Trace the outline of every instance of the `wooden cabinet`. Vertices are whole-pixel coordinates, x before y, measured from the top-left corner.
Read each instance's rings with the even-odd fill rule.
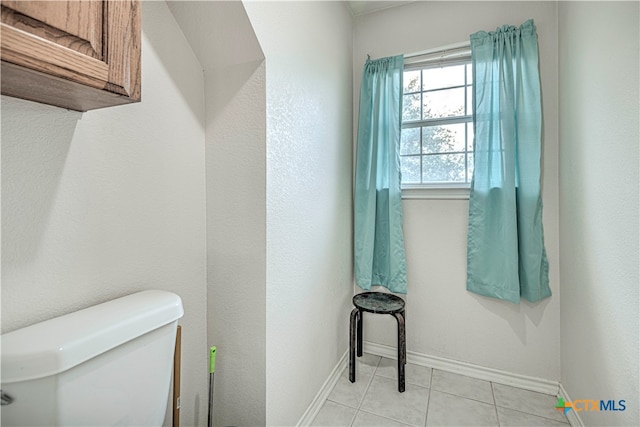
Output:
[[[84,111],[141,101],[141,8],[138,0],[7,1],[1,0],[1,94],[80,111]]]

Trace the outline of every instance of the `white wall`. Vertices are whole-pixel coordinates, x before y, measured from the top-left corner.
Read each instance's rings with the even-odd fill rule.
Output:
[[[207,397],[206,295],[206,247],[204,129],[204,82],[201,68],[164,2],[145,2],[143,6],[142,103],[79,113],[2,96],[2,331],[6,332],[134,292],[147,289],[164,289],[180,294],[184,305],[182,371],[182,425],[206,423]]]
[[[558,215],[557,24],[556,4],[552,2],[418,2],[355,18],[354,28],[354,126],[357,126],[357,112],[362,68],[367,55],[376,58],[399,54],[409,54],[469,40],[470,34],[480,30],[491,31],[505,24],[518,26],[530,18],[534,19],[538,33],[543,104],[544,147],[543,182],[544,225],[546,247],[550,265],[550,285],[554,296],[536,304],[523,301],[518,305],[483,297],[466,291],[466,237],[468,200],[403,200],[408,283],[407,306],[407,350],[443,357],[530,376],[554,380],[560,380]],[[394,318],[368,315],[365,321],[365,340],[395,346],[395,327]]]
[[[264,57],[243,6],[241,2],[206,2],[181,1],[170,2],[169,6],[205,71],[206,135],[207,243],[208,343],[217,346],[214,401],[214,425],[264,425],[266,413],[266,122]]]
[[[639,104],[640,57],[639,2],[562,2],[559,7],[560,107],[560,207],[561,291],[562,383],[572,399],[627,400],[626,412],[579,412],[585,425],[637,425],[639,420],[638,359],[640,352],[638,319],[639,247]]]
[[[264,62],[246,64],[211,70],[206,73],[207,123],[207,184],[209,327],[210,342],[217,345],[219,352],[216,377],[215,425],[265,425],[266,409],[266,131],[265,104],[265,71]]]
[[[246,2],[245,7],[266,58],[267,148],[267,330],[267,362],[266,366],[267,425],[294,425],[302,415],[348,346],[348,316],[352,291],[351,152],[352,80],[351,19],[345,5],[339,2]]]

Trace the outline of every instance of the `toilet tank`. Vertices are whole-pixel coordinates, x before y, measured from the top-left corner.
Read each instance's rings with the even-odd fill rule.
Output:
[[[0,337],[1,379],[3,402],[1,409],[1,426],[159,426],[163,424],[170,388],[177,321],[184,314],[180,297],[170,292],[153,290],[133,294],[5,334]]]

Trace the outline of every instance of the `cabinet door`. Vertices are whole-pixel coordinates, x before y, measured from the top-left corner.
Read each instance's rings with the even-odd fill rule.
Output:
[[[101,1],[95,0],[38,1],[8,1],[2,0],[2,93],[83,111],[89,109],[138,101],[140,97],[140,7],[138,1],[130,0]],[[11,79],[5,85],[5,78]],[[19,82],[24,79],[28,84]]]

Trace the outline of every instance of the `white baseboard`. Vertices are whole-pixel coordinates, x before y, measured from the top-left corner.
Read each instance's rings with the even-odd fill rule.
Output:
[[[295,426],[310,426],[320,410],[322,406],[337,382],[339,380],[340,376],[347,365],[348,353],[348,349],[340,359],[322,386],[301,418]]]
[[[517,374],[445,358],[409,351],[407,351],[407,362],[418,365],[437,369],[484,380],[516,387],[528,390],[556,396],[558,395],[559,387],[559,383],[544,379]],[[397,359],[397,348],[365,341],[363,344],[363,351],[368,353],[393,359]]]
[[[584,424],[581,419],[578,413],[574,410],[570,410],[566,415],[569,422],[572,427],[584,427]],[[560,383],[558,397],[562,397],[566,401],[572,402],[572,400],[568,394],[565,388]]]

